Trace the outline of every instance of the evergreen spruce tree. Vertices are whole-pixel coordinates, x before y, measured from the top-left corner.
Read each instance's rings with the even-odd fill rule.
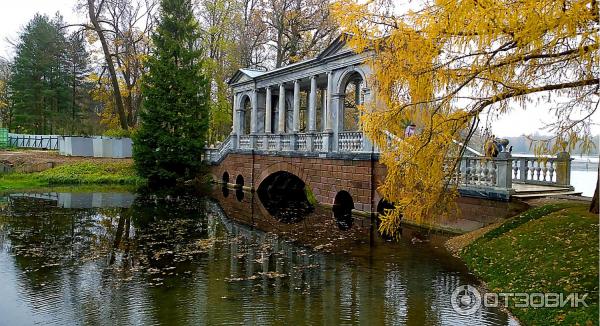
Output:
[[[202,53],[197,47],[199,36],[199,26],[193,14],[191,0],[161,0],[161,9],[158,25],[153,38],[155,49],[147,63],[148,71],[142,82],[143,110],[140,114],[141,125],[135,136],[133,149],[136,169],[140,175],[148,178],[151,184],[171,185],[178,179],[191,179],[199,173],[201,165],[200,157],[205,143],[205,137],[208,127],[208,110],[209,90],[203,67]]]
[[[16,48],[16,55],[12,69],[12,74],[9,86],[14,117],[11,128],[15,131],[37,133],[66,133],[64,122],[70,111],[71,95],[72,89],[70,85],[70,58],[66,55],[68,43],[64,32],[60,27],[64,25],[60,14],[51,20],[47,16],[36,14],[21,33],[19,42]]]

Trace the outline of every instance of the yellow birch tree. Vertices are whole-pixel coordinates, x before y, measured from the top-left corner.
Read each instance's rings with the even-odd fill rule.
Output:
[[[555,121],[546,127],[554,134],[553,141],[536,144],[536,152],[550,154],[571,149],[579,143],[589,147],[591,118],[599,103],[599,72],[600,62],[598,53],[599,27],[598,2],[594,0],[444,0],[424,1],[418,8],[400,13],[390,0],[339,0],[334,3],[332,10],[345,31],[350,33],[349,44],[359,52],[370,51],[376,100],[363,106],[362,128],[382,150],[380,161],[388,167],[388,176],[378,191],[396,206],[383,215],[380,231],[393,235],[398,228],[401,217],[418,221],[430,221],[453,212],[457,190],[456,166],[463,149],[455,145],[455,140],[466,144],[478,125],[480,116],[502,116],[516,107],[539,111],[540,115],[555,117]],[[406,138],[402,137],[406,120],[417,124],[417,134]],[[540,103],[549,110],[540,109]]]

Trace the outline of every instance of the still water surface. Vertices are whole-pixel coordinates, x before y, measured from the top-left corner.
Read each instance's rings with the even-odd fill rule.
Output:
[[[469,317],[460,316],[451,308],[450,297],[455,287],[462,284],[477,284],[460,262],[449,256],[441,247],[445,237],[433,234],[427,235],[406,228],[399,243],[388,242],[370,233],[368,220],[355,219],[350,228],[344,231],[335,223],[330,211],[318,208],[308,215],[290,222],[272,217],[258,199],[248,194],[228,190],[207,198],[193,195],[160,197],[125,193],[82,193],[13,194],[0,198],[0,325],[185,325],[300,324],[431,325],[516,325],[503,311],[484,309]]]

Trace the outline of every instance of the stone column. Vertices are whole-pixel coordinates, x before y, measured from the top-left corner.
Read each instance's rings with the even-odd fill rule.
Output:
[[[310,88],[309,101],[308,116],[309,114],[308,123],[308,129],[311,133],[316,131],[316,121],[317,99],[317,83],[316,76],[312,76],[310,79]]]
[[[331,108],[330,113],[330,117],[332,121],[332,130],[331,151],[337,152],[339,145],[339,133],[343,132],[344,126],[343,116],[344,114],[344,104],[345,94],[335,93],[336,94],[331,94],[329,103]]]
[[[326,98],[327,103],[325,131],[327,131],[331,132],[333,129],[333,122],[334,116],[333,116],[335,108],[332,105],[333,82],[333,76],[332,72],[328,72],[327,75],[327,100]]]
[[[295,134],[299,132],[300,116],[300,80],[296,80],[294,81],[293,106],[293,119],[292,130]]]
[[[317,100],[317,76],[310,76],[310,92],[309,96],[308,119],[308,133],[306,141],[306,145],[307,151],[312,152],[314,149],[313,142],[314,134],[316,131],[316,122]]]
[[[370,152],[373,150],[373,146],[374,146],[371,140],[366,136],[362,130],[360,131],[363,132],[363,142],[362,146],[363,148],[362,150],[366,152]],[[371,93],[369,89],[365,88],[364,90],[363,88],[364,99],[364,103],[361,104],[364,104],[371,105],[370,103],[371,97]]]
[[[332,105],[332,96],[331,98],[333,87],[333,75],[330,70],[327,74],[326,109],[326,113],[325,126],[323,136],[323,151],[328,152],[332,150],[333,132],[333,112],[335,108]]]
[[[258,104],[258,93],[256,89],[255,88],[252,92],[251,105],[252,106],[251,111],[251,120],[250,133],[254,135],[257,131],[257,124]]]
[[[321,131],[323,131],[326,129],[327,111],[327,96],[328,98],[327,90],[325,87],[322,91],[321,96],[322,105],[321,118]]]
[[[233,98],[232,115],[232,129],[231,134],[233,135],[238,133],[238,125],[237,108],[238,94],[234,94]]]
[[[258,90],[254,89],[251,96],[251,108],[250,131],[250,135],[249,140],[251,149],[255,149],[257,133],[258,121]]]
[[[232,124],[231,141],[231,145],[234,150],[238,148],[239,123],[239,119],[238,104],[239,97],[238,94],[234,94],[233,104],[232,111]]]
[[[270,86],[266,86],[266,95],[265,106],[266,110],[265,115],[265,133],[270,134],[272,131],[272,124],[271,126],[272,120],[272,94]]]
[[[279,85],[279,93],[278,116],[278,120],[279,118],[278,125],[279,137],[277,145],[277,150],[282,150],[282,139],[285,132],[285,121],[286,117],[285,98],[285,86],[283,83]]]
[[[279,85],[279,99],[278,112],[279,110],[278,117],[279,118],[278,125],[279,133],[281,134],[285,133],[285,120],[286,116],[285,103],[285,86],[283,83]]]

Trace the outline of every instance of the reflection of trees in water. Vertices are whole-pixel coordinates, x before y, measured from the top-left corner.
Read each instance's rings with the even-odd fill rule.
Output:
[[[181,198],[141,195],[131,209],[98,209],[79,210],[54,208],[38,201],[22,201],[13,206],[17,212],[0,218],[0,231],[15,250],[46,246],[51,249],[40,251],[40,256],[15,258],[21,259],[19,276],[36,283],[21,294],[39,310],[54,311],[54,322],[65,324],[102,324],[109,320],[113,324],[264,324],[287,323],[339,324],[341,320],[358,324],[429,324],[441,321],[447,324],[461,323],[449,310],[447,297],[456,283],[464,279],[428,251],[404,245],[379,244],[369,249],[365,256],[327,255],[292,243],[272,232],[266,232],[232,221],[216,204],[207,203],[195,196]],[[64,264],[43,269],[35,273],[22,273],[34,263],[39,265],[53,255]],[[502,323],[505,317],[496,315],[492,319]],[[51,273],[55,279],[45,278]],[[123,258],[127,251],[130,258]]]

